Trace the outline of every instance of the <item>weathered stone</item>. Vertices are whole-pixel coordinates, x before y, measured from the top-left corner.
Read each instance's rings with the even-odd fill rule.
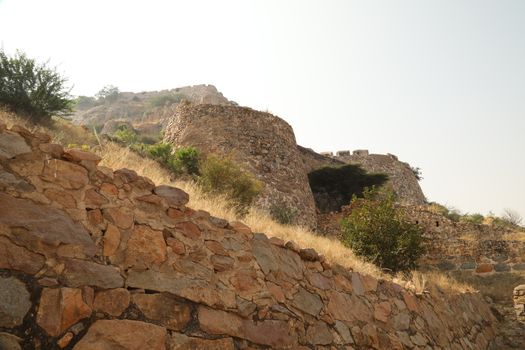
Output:
[[[243,223],[238,221],[234,221],[234,222],[229,223],[229,227],[235,231],[242,234],[251,234],[252,232],[251,228]]]
[[[96,247],[89,234],[80,224],[76,223],[63,211],[47,206],[35,203],[29,200],[13,198],[0,192],[0,223],[9,227],[16,227],[16,229],[7,234],[14,243],[26,247],[35,252],[46,254],[58,253],[60,255],[72,257],[78,257],[93,256],[96,251]]]
[[[371,321],[371,311],[361,300],[358,296],[333,291],[329,296],[329,301],[327,307],[327,313],[331,315],[334,319],[351,322],[358,320],[365,322]]]
[[[89,164],[93,168],[101,161],[101,157],[93,153],[77,149],[69,149],[63,154],[63,158],[69,161],[81,164]]]
[[[166,244],[164,240],[162,232],[153,230],[145,225],[137,225],[133,230],[129,239],[127,242],[126,257],[124,263],[126,267],[130,267],[134,266],[145,267],[157,266],[166,260]]]
[[[145,271],[138,271],[132,270],[128,272],[127,286],[134,288],[139,288],[152,290],[160,292],[168,292],[195,302],[217,307],[235,307],[235,294],[231,291],[221,291],[211,285],[209,281],[173,272],[157,272],[149,270]]]
[[[174,330],[181,330],[186,327],[191,318],[191,310],[189,305],[179,302],[167,293],[161,293],[157,294],[133,294],[133,301],[144,314],[147,318],[158,322],[169,329]]]
[[[286,300],[285,296],[281,288],[277,285],[271,282],[267,282],[267,287],[269,291],[279,303],[284,303]]]
[[[0,135],[0,158],[12,158],[18,155],[26,153],[31,152],[31,149],[24,139],[24,138],[19,135],[14,133],[2,132]]]
[[[319,255],[318,254],[314,249],[310,248],[304,248],[306,249],[301,249],[299,252],[300,257],[304,260],[309,261],[316,261],[319,259]]]
[[[517,263],[519,264],[514,264],[512,267],[513,270],[521,271],[525,270],[525,263]]]
[[[205,240],[205,246],[211,251],[215,254],[218,255],[228,256],[228,254],[226,250],[222,244],[220,242],[216,241],[207,240],[206,242]]]
[[[39,271],[43,267],[45,260],[44,256],[32,252],[24,248],[14,244],[6,237],[0,236],[0,268],[16,270],[24,272],[33,275]]]
[[[319,273],[315,272],[316,273],[308,273],[307,276],[308,280],[310,284],[317,288],[324,290],[329,290],[334,288],[334,284],[332,280],[326,277]]]
[[[73,190],[80,189],[87,185],[89,181],[87,170],[83,167],[79,165],[57,159],[51,159],[45,163],[44,169],[42,175],[40,176],[42,180],[56,184],[66,189],[71,189]]]
[[[307,339],[310,344],[317,345],[328,345],[332,343],[333,337],[328,326],[325,322],[319,321],[314,324],[308,327],[306,335]]]
[[[165,185],[162,185],[155,187],[154,192],[157,195],[166,199],[169,206],[179,207],[185,205],[189,202],[189,195],[185,192],[178,188],[173,187]]]
[[[379,302],[381,303],[375,305],[374,308],[374,317],[375,319],[385,323],[387,322],[389,317],[391,313],[391,306],[389,302]]]
[[[73,338],[74,337],[74,333],[70,332],[67,332],[66,334],[57,341],[57,345],[61,348],[63,348],[67,347]]]
[[[109,202],[104,196],[97,192],[97,190],[93,188],[89,189],[85,192],[85,207],[91,209],[96,209],[101,207]]]
[[[172,248],[173,253],[180,255],[184,255],[186,251],[186,249],[184,243],[174,238],[170,237],[166,240],[167,245]]]
[[[318,316],[323,307],[323,303],[319,295],[311,293],[307,291],[303,288],[299,288],[299,290],[295,296],[293,300],[292,305],[298,309],[307,313],[313,316]]]
[[[127,308],[130,302],[130,294],[128,290],[123,288],[118,288],[116,289],[112,289],[101,291],[96,293],[94,300],[93,306],[94,310],[103,312],[116,317],[120,316]]]
[[[221,272],[224,271],[229,270],[233,267],[234,263],[234,259],[230,257],[219,255],[215,255],[211,256],[211,262],[215,271]]]
[[[199,228],[198,227],[198,226],[191,222],[181,222],[183,223],[178,223],[175,227],[176,231],[180,232],[183,235],[190,239],[195,240],[199,239],[201,237],[201,233]]]
[[[394,316],[393,317],[393,325],[395,329],[400,331],[407,330],[409,327],[411,319],[409,315],[405,313],[400,313]]]
[[[90,306],[85,303],[81,289],[65,288],[57,288],[53,289],[47,288],[43,288],[39,304],[36,321],[38,325],[50,335],[55,337],[59,335],[81,319],[89,317],[92,311]]]
[[[122,229],[130,229],[133,224],[133,215],[129,209],[123,207],[121,208],[107,208],[103,210],[104,217],[118,227]]]
[[[460,269],[465,270],[472,270],[476,269],[477,264],[473,261],[468,261],[470,262],[465,262],[460,265]]]
[[[21,325],[25,316],[31,307],[30,295],[25,285],[17,279],[13,277],[4,278],[0,277],[0,327],[9,328]]]
[[[437,265],[438,268],[443,271],[449,271],[454,270],[456,269],[456,265],[453,262],[449,261],[443,261],[438,264]]]
[[[201,329],[208,333],[215,334],[224,334],[245,339],[257,344],[270,346],[277,348],[288,348],[295,344],[296,340],[286,322],[277,320],[266,320],[258,322],[243,319],[233,314],[223,311],[215,310],[204,307],[199,307],[198,314],[198,318]]]
[[[424,346],[429,342],[419,333],[413,334],[415,335],[410,336],[410,339],[413,344],[420,346]]]
[[[93,286],[105,289],[109,289],[123,287],[124,281],[117,268],[113,266],[103,265],[97,264],[89,261],[73,259],[65,259],[64,262],[65,268],[60,278],[67,286],[76,287],[89,286]]]
[[[64,154],[64,149],[62,145],[58,144],[48,143],[43,143],[39,145],[39,149],[43,152],[48,154],[52,157],[57,159],[61,159],[63,152]]]
[[[497,272],[507,272],[511,270],[510,266],[506,264],[502,263],[497,263],[499,264],[494,265],[494,270]]]
[[[492,264],[484,263],[480,263],[482,264],[478,264],[478,265],[475,271],[477,272],[475,273],[480,273],[480,274],[493,272],[494,270],[494,268]]]
[[[169,350],[234,350],[235,348],[234,343],[232,338],[229,338],[213,339],[214,340],[191,337],[178,333],[172,333],[171,337],[170,342]]]
[[[98,320],[90,326],[86,334],[73,348],[73,350],[92,350],[96,349],[113,350],[146,350],[166,350],[167,333],[165,328],[155,325],[143,322],[130,320]]]
[[[355,294],[360,295],[364,295],[365,290],[360,276],[358,273],[353,272],[351,275],[352,275],[352,287]]]
[[[116,252],[120,244],[121,236],[120,230],[115,226],[111,224],[108,224],[106,231],[103,238],[103,256],[113,256]]]
[[[404,291],[402,293],[404,302],[409,310],[414,312],[418,312],[419,308],[418,307],[418,302],[416,297],[412,294],[408,292]]]
[[[16,336],[12,334],[1,332],[0,333],[0,349],[5,350],[22,350],[22,348],[20,344],[22,343],[22,339],[21,339]]]
[[[350,344],[354,343],[354,341],[350,331],[347,325],[344,323],[338,320],[336,320],[334,326],[335,329],[340,336],[344,344]]]

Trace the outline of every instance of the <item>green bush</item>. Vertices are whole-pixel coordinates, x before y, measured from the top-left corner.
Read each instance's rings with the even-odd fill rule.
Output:
[[[107,102],[109,103],[114,102],[118,99],[120,92],[118,88],[118,87],[111,85],[106,85],[99,91],[94,95],[97,97],[98,102]]]
[[[176,150],[174,154],[176,164],[179,169],[184,173],[191,175],[199,175],[200,159],[200,155],[197,149],[191,146],[189,147],[182,147]]]
[[[282,224],[287,225],[292,224],[294,221],[298,211],[296,208],[292,208],[284,202],[279,202],[273,204],[270,208],[270,214],[273,219]]]
[[[199,175],[200,159],[200,155],[197,149],[193,147],[183,147],[178,149],[174,152],[171,145],[167,143],[162,142],[149,146],[143,144],[142,147],[148,156],[156,160],[176,175],[181,175],[185,174],[190,175]]]
[[[200,176],[197,182],[205,193],[224,195],[229,199],[231,206],[235,208],[238,214],[245,215],[253,202],[262,189],[262,184],[250,173],[243,170],[229,158],[219,158],[210,154],[201,165],[200,170]]]
[[[50,121],[52,115],[67,115],[72,112],[73,102],[70,95],[70,89],[65,87],[67,80],[63,77],[54,69],[49,67],[44,63],[38,63],[33,59],[28,58],[24,53],[18,52],[12,57],[8,57],[3,50],[0,49],[0,102],[12,108],[15,112],[25,114],[32,120],[36,122],[43,122]]]
[[[341,240],[353,250],[356,255],[360,256],[382,268],[388,269],[393,272],[410,270],[417,266],[417,261],[424,252],[424,244],[423,229],[409,220],[401,207],[396,206],[393,192],[386,193],[378,198],[376,191],[367,190],[363,193],[364,198],[354,197],[351,204],[351,210],[349,216],[343,220],[341,226],[343,235]]]
[[[484,216],[478,213],[474,213],[476,214],[466,214],[462,216],[460,216],[459,221],[462,222],[476,224],[483,224],[485,218],[484,217]]]
[[[127,145],[131,145],[136,143],[138,139],[137,133],[132,129],[125,125],[120,125],[113,135],[113,137],[117,139],[118,141],[123,143]]]

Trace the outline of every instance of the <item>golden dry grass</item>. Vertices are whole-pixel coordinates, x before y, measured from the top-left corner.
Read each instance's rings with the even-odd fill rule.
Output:
[[[65,146],[71,144],[95,146],[91,149],[102,157],[101,165],[115,169],[124,168],[132,169],[142,176],[148,177],[157,184],[165,184],[180,188],[190,195],[189,206],[194,209],[208,211],[211,215],[231,221],[241,220],[255,232],[263,232],[269,236],[273,236],[296,242],[299,246],[313,248],[321,254],[332,264],[337,264],[361,273],[373,276],[379,279],[385,279],[392,280],[409,289],[419,292],[438,286],[441,290],[449,292],[461,292],[472,291],[471,287],[457,282],[441,273],[426,273],[414,272],[409,275],[392,277],[382,272],[378,267],[355,256],[353,252],[338,240],[321,236],[303,227],[278,224],[266,213],[259,210],[253,209],[242,219],[237,216],[234,210],[228,207],[224,198],[205,195],[193,182],[179,180],[173,181],[169,172],[156,161],[142,157],[129,149],[114,143],[107,143],[102,146],[97,146],[96,138],[84,127],[74,125],[64,120],[58,120],[52,125],[47,127],[36,125],[0,107],[0,120],[10,127],[15,124],[21,125],[33,132],[39,131],[50,134],[55,142]]]

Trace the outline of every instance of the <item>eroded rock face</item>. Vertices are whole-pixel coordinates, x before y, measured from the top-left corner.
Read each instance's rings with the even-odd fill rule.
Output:
[[[32,151],[0,160],[4,175],[0,179],[0,349],[102,349],[106,350],[147,349],[159,350],[194,349],[258,350],[267,348],[278,349],[397,349],[419,347],[462,349],[486,349],[494,336],[496,321],[489,308],[478,294],[447,295],[437,291],[433,294],[416,295],[389,281],[383,281],[339,268],[332,268],[314,250],[259,233],[239,222],[229,222],[186,207],[188,196],[179,189],[156,185],[132,171],[124,169],[113,171],[97,166],[97,158],[84,153],[59,150],[42,140],[24,131],[23,138]],[[55,179],[50,163],[60,171],[71,174],[62,179]],[[0,126],[0,140],[5,133]]]
[[[203,152],[234,156],[237,161],[264,183],[265,187],[256,204],[261,208],[267,210],[297,210],[295,222],[306,226],[315,227],[316,220],[313,196],[309,186],[305,168],[299,153],[292,128],[283,120],[268,113],[260,112],[244,107],[205,104],[195,105],[182,103],[178,106],[174,117],[170,120],[166,129],[165,141],[177,146],[194,146]]]

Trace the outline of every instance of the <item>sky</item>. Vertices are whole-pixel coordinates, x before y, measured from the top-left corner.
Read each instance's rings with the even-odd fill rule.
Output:
[[[41,61],[47,61],[70,79],[74,95],[93,95],[108,83],[124,91],[159,90],[198,84],[213,84],[228,98],[242,105],[272,112],[292,125],[299,144],[319,151],[367,149],[372,153],[394,153],[401,160],[421,169],[424,178],[420,183],[427,198],[469,213],[500,214],[506,207],[525,215],[525,0],[297,0],[180,1],[58,0],[0,0],[0,44],[10,55],[18,49]]]

